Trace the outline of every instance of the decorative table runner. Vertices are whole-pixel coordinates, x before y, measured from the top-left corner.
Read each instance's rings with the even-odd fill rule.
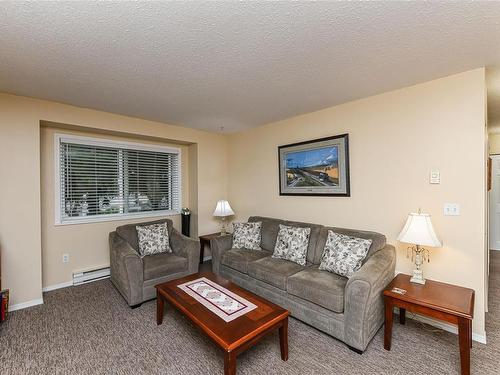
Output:
[[[204,277],[202,277],[177,286],[226,322],[229,322],[255,309],[257,306],[214,282]]]

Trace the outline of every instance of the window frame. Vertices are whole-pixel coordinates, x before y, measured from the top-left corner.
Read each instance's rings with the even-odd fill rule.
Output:
[[[54,153],[55,171],[54,175],[55,183],[55,226],[102,222],[111,221],[116,221],[154,217],[179,215],[181,211],[182,201],[182,166],[181,149],[176,147],[147,144],[125,141],[58,133],[54,135]],[[177,154],[178,160],[178,170],[177,172],[178,184],[179,210],[174,210],[148,211],[129,213],[122,213],[78,217],[63,219],[61,209],[61,183],[60,146],[61,142],[65,142],[90,146],[127,149],[141,151],[147,151]]]

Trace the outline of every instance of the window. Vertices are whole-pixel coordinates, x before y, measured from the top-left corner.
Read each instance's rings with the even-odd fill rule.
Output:
[[[139,144],[57,134],[55,138],[56,154],[56,224],[63,224],[109,220],[119,220],[123,218],[168,215],[180,212],[180,149]]]

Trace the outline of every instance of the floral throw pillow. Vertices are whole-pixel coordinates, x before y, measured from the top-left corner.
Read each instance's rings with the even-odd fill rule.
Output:
[[[366,256],[373,241],[371,240],[353,237],[336,233],[330,230],[329,230],[319,269],[328,271],[349,278],[362,266],[362,263]]]
[[[260,243],[261,245],[261,230],[262,222],[249,222],[247,223],[233,223],[233,248],[240,249],[261,250]]]
[[[167,223],[161,223],[159,224],[155,224],[144,226],[136,226],[138,236],[139,250],[140,255],[144,256],[162,253],[166,252],[171,254],[172,250],[169,243],[169,239]]]
[[[275,258],[292,261],[301,265],[305,265],[308,246],[311,229],[309,228],[293,227],[280,224],[279,226],[279,230],[275,247],[272,257]]]

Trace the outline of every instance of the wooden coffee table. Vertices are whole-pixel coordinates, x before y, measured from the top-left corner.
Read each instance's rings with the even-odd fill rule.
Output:
[[[279,330],[281,357],[284,362],[288,359],[288,311],[238,286],[233,283],[210,272],[199,273],[157,285],[157,325],[162,324],[164,313],[164,301],[168,302],[175,307],[188,318],[203,332],[224,351],[224,370],[226,375],[232,375],[236,373],[236,356],[260,341],[264,337],[275,330]],[[255,309],[229,322],[226,322],[177,286],[202,277],[207,278],[257,306]]]

